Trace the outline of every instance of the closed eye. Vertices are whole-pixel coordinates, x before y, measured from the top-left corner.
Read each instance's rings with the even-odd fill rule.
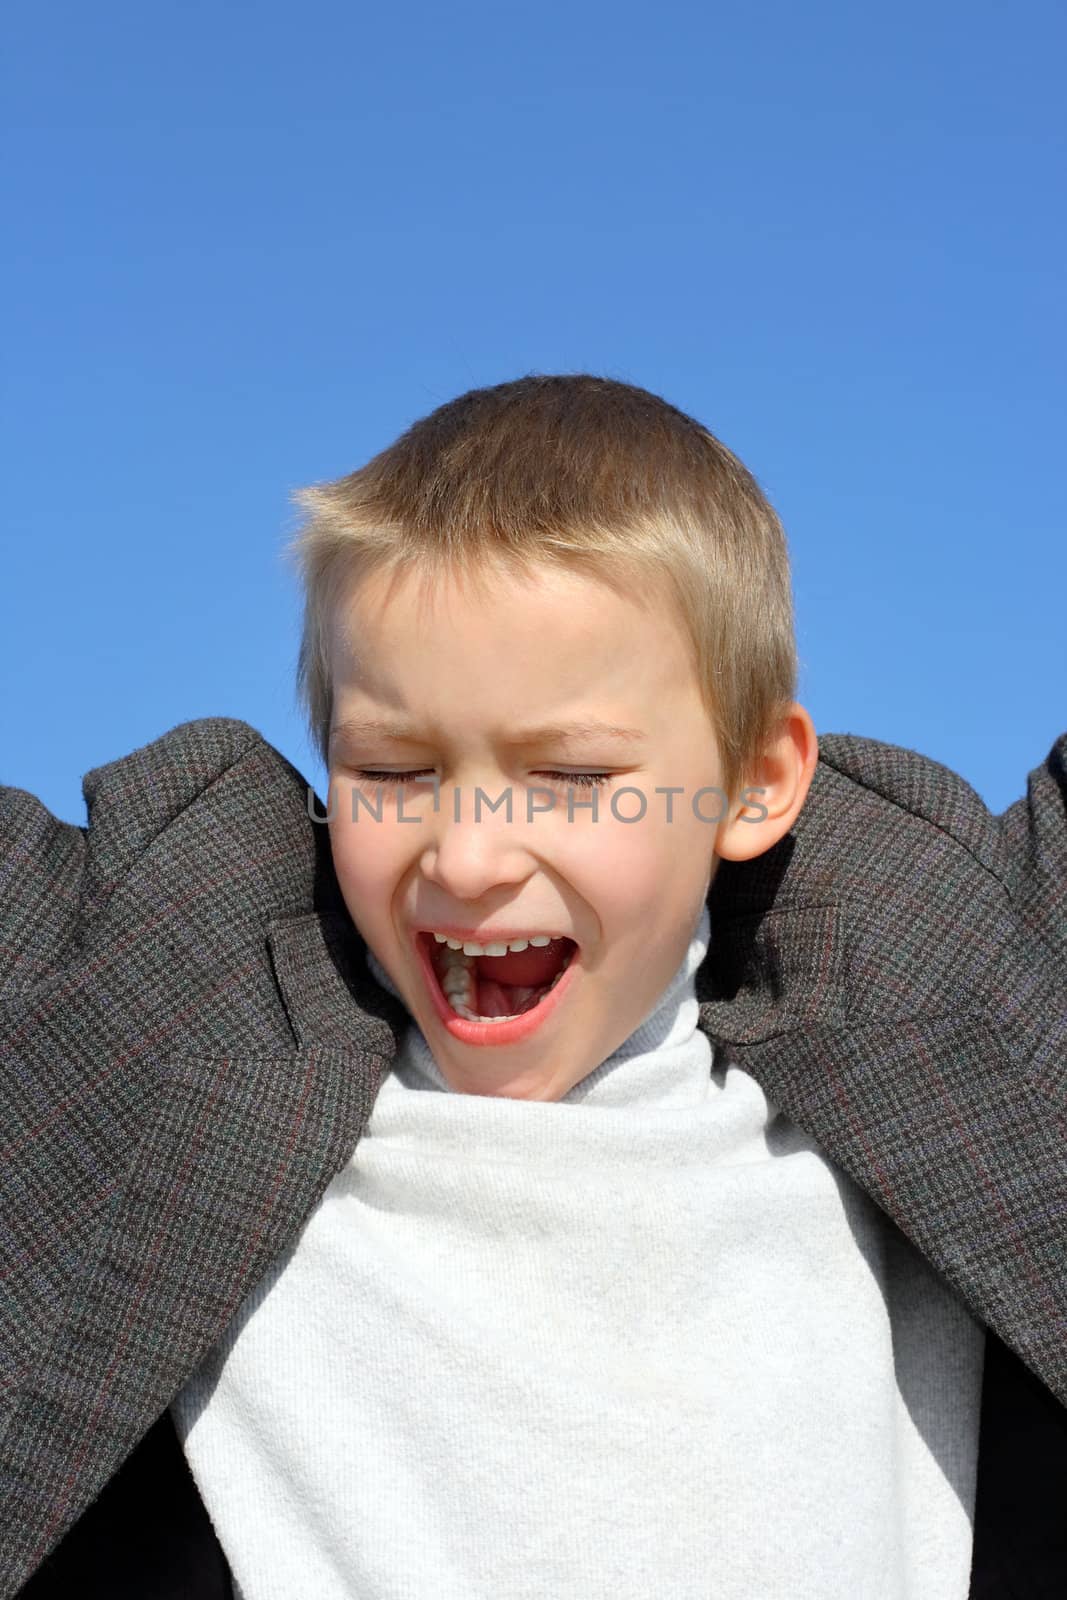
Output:
[[[408,781],[432,779],[433,773],[427,769],[405,772],[378,771],[367,769],[355,769],[357,776],[370,782],[398,785]],[[590,773],[545,771],[534,773],[535,776],[553,778],[562,784],[590,788],[600,786],[609,781],[612,773]]]

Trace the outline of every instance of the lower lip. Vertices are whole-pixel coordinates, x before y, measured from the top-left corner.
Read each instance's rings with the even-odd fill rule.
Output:
[[[450,1008],[441,988],[423,937],[416,933],[415,944],[437,1015],[449,1033],[463,1043],[476,1046],[509,1045],[523,1041],[538,1031],[558,1007],[572,983],[578,963],[578,949],[573,952],[569,964],[556,984],[535,1007],[511,1020],[492,1023],[470,1021],[455,1014]]]

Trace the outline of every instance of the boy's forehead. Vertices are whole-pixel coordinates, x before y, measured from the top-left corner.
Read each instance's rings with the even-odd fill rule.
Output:
[[[517,746],[544,743],[576,743],[595,738],[614,740],[631,747],[639,745],[649,737],[647,731],[641,727],[624,725],[597,718],[587,718],[526,725],[513,724],[509,728],[507,742]],[[419,708],[415,707],[411,716],[389,717],[356,714],[338,717],[332,730],[339,739],[373,738],[392,742],[415,742],[425,730],[419,716]]]
[[[327,620],[330,674],[381,698],[390,678],[424,655],[422,646],[429,644],[468,656],[472,647],[497,658],[499,652],[532,651],[543,672],[551,668],[579,677],[595,693],[599,676],[608,684],[637,672],[685,671],[678,656],[691,657],[674,601],[653,581],[635,595],[582,573],[541,569],[520,582],[500,574],[499,584],[511,583],[506,593],[483,573],[472,588],[461,580],[456,588],[438,590],[424,573],[372,573],[353,579],[338,593]]]
[[[414,614],[427,623],[436,616],[446,621],[451,613],[459,609],[470,622],[482,617],[487,626],[519,612],[542,610],[546,607],[588,609],[591,604],[631,607],[658,619],[677,619],[677,605],[661,575],[654,572],[629,580],[590,568],[561,565],[530,559],[518,564],[489,558],[468,571],[414,567],[352,572],[341,583],[333,609],[333,619],[344,627],[355,613],[373,618],[381,629],[395,613]]]
[[[345,740],[419,741],[433,730],[458,670],[467,703],[474,694],[503,742],[517,746],[602,744],[624,753],[634,751],[662,719],[663,703],[697,698],[675,620],[647,632],[632,625],[633,613],[596,609],[588,583],[572,590],[567,583],[534,596],[519,655],[512,649],[523,630],[521,586],[511,592],[506,608],[488,582],[471,594],[460,588],[461,609],[436,612],[431,598],[425,612],[418,593],[395,575],[378,573],[355,581],[335,612],[330,653],[335,715],[330,734]],[[574,601],[569,628],[555,607],[556,596]],[[638,604],[653,605],[658,597],[647,595]],[[444,632],[431,631],[440,616]],[[613,593],[608,585],[596,585],[606,596]]]

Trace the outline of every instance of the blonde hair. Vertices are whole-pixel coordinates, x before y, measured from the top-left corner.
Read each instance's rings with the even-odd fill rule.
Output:
[[[467,392],[423,417],[359,469],[341,478],[298,490],[293,498],[306,517],[285,553],[297,562],[306,598],[296,686],[315,747],[328,767],[333,694],[327,640],[335,603],[351,580],[374,571],[485,578],[497,562],[518,573],[541,564],[570,568],[608,583],[635,600],[666,591],[684,628],[704,703],[719,742],[724,787],[732,799],[796,693],[797,664],[788,548],[780,521],[749,470],[704,426],[652,393],[627,383],[586,374],[534,375]]]

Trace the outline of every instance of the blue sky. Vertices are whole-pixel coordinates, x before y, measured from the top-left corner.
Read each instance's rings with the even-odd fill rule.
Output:
[[[66,820],[85,821],[80,776],[190,718],[222,714],[249,720],[324,790],[293,694],[300,597],[280,552],[294,525],[293,488],[351,470],[446,398],[531,371],[592,371],[643,385],[695,415],[743,457],[778,509],[791,541],[801,663],[800,696],[820,733],[851,732],[910,746],[957,769],[998,809],[1014,799],[1067,721],[1064,491],[1065,12],[1051,3],[758,6],[574,4],[365,7],[336,4],[38,4],[10,16],[3,85],[5,215],[15,237],[3,264],[5,545],[0,610],[3,782],[31,790]]]

